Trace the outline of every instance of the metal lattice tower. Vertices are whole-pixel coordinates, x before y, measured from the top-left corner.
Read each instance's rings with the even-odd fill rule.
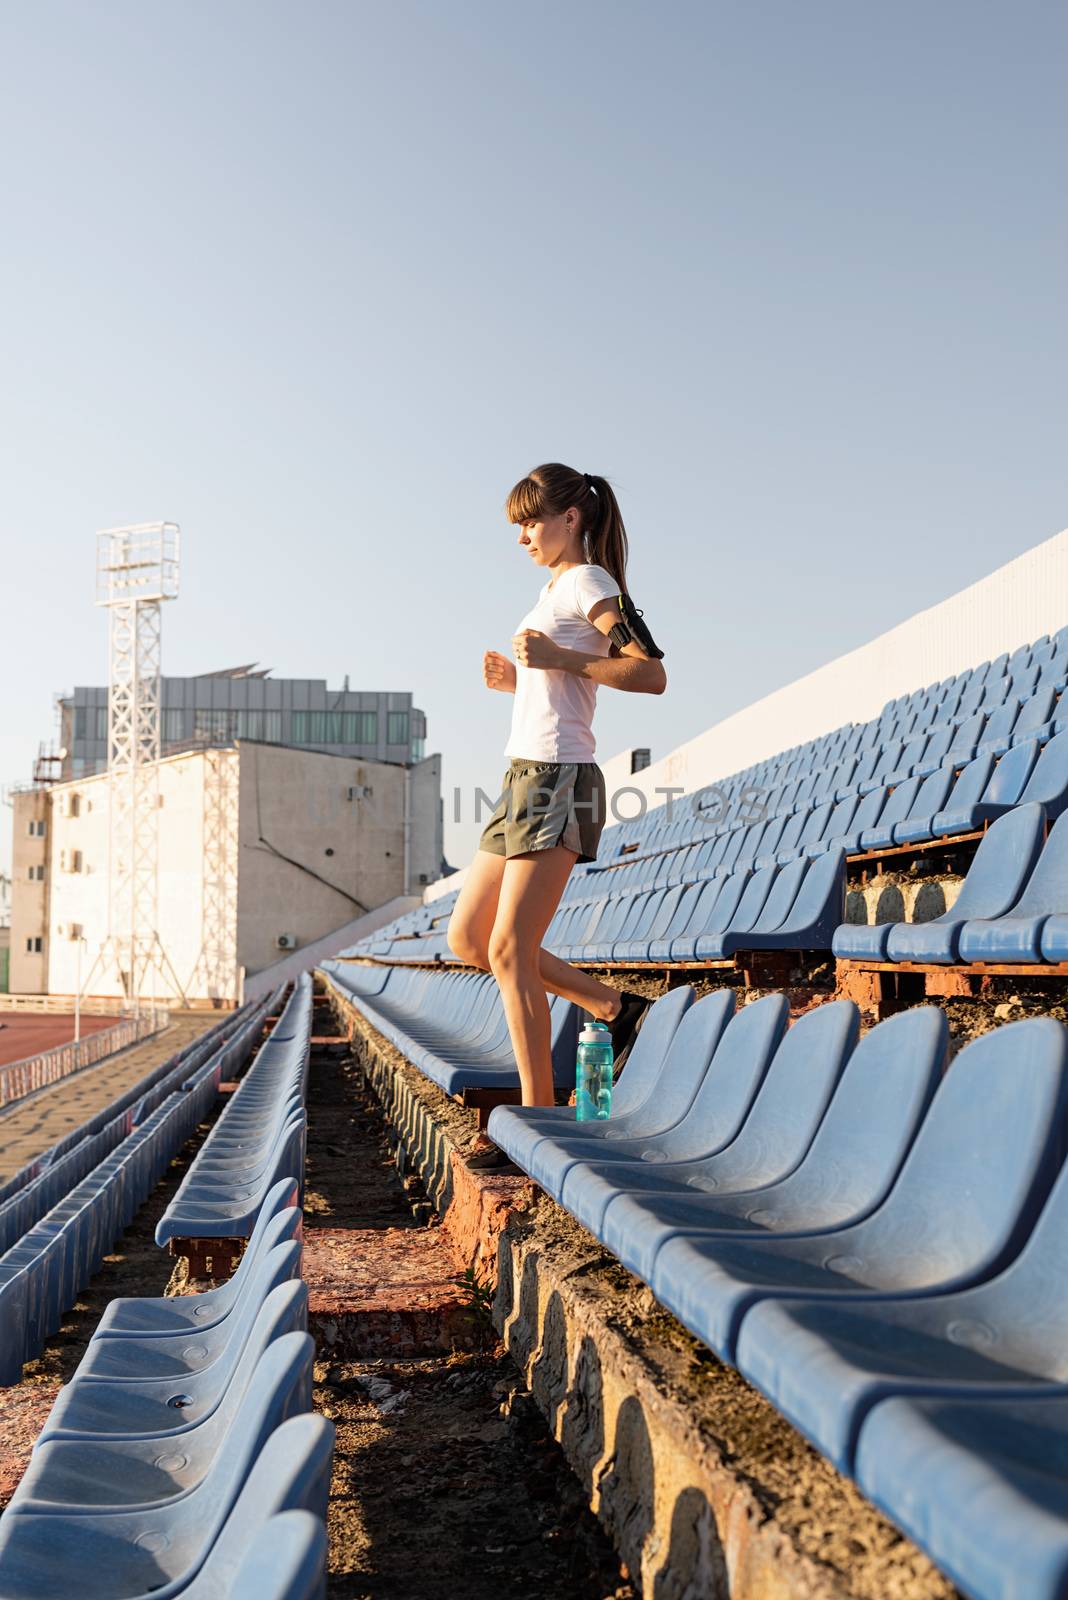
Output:
[[[158,936],[158,867],[160,719],[161,605],[178,594],[180,533],[177,524],[164,522],[104,530],[97,534],[97,603],[110,611],[108,727],[109,821],[109,904],[108,937],[98,959],[115,968],[126,1000],[137,1006],[158,975],[176,995],[185,998]]]
[[[213,999],[238,1001],[237,948],[237,863],[238,839],[239,759],[236,749],[207,749],[204,754],[202,918],[202,947],[187,987],[190,991],[203,992]]]

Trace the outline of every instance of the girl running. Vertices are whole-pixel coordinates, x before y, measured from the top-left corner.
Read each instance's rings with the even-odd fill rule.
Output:
[[[450,918],[447,941],[457,960],[491,971],[499,984],[525,1106],[554,1104],[547,991],[566,997],[611,1028],[618,1060],[646,1004],[645,998],[615,989],[546,951],[541,944],[575,861],[594,861],[606,816],[606,782],[594,758],[593,718],[598,685],[633,693],[661,694],[667,685],[663,663],[632,639],[619,648],[607,635],[621,620],[620,595],[626,596],[627,537],[617,501],[607,479],[554,463],[538,467],[511,490],[506,509],[526,558],[549,574],[534,606],[522,620],[512,642],[514,660],[492,649],[484,653],[485,686],[514,696],[502,797],[485,829]],[[484,1138],[485,1165],[493,1164],[497,1148]]]

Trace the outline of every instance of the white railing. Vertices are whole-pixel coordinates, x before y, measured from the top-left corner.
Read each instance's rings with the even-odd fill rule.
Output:
[[[71,1014],[79,1004],[76,996],[57,994],[0,994],[0,1012],[56,1013]],[[81,1014],[114,1015],[125,1008],[126,1002],[120,997],[83,996],[80,1001]]]
[[[0,1068],[0,1106],[7,1105],[161,1031],[169,1022],[169,1012],[155,1008],[122,1020],[114,1026]]]

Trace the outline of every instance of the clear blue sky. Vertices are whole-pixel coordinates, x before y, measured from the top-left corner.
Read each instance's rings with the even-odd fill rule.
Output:
[[[511,701],[480,686],[483,648],[504,648],[542,579],[517,550],[500,506],[513,481],[542,459],[613,477],[632,536],[631,590],[667,651],[669,690],[663,698],[600,694],[599,753],[646,742],[656,757],[743,704],[865,640],[1065,526],[1067,11],[1056,2],[781,0],[729,3],[426,1],[6,4],[0,18],[2,696],[0,782],[26,778],[39,739],[52,733],[52,693],[106,677],[106,617],[93,607],[94,529],[127,521],[174,518],[183,528],[182,598],[165,615],[164,670],[187,674],[254,659],[286,674],[412,691],[429,716],[429,749],[443,751],[445,788],[499,782]],[[447,829],[449,858],[461,864],[478,834]],[[9,859],[10,811],[0,812],[0,861]]]

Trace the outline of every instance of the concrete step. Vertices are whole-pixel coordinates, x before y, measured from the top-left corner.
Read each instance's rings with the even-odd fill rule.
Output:
[[[309,1289],[309,1327],[322,1353],[350,1359],[403,1358],[477,1349],[484,1336],[471,1294],[460,1281],[462,1269],[449,1237],[440,1229],[379,1228],[357,1229],[310,1228],[305,1231],[303,1274]]]

